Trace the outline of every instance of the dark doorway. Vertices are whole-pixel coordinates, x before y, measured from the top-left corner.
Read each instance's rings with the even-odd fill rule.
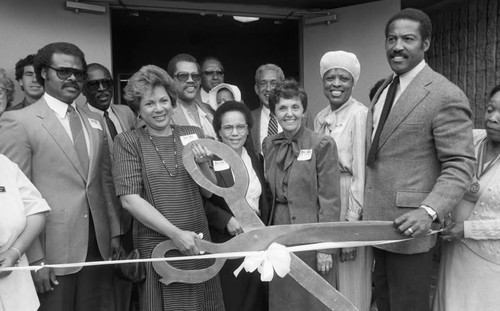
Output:
[[[258,106],[258,99],[253,89],[255,71],[258,66],[267,63],[274,63],[281,67],[286,75],[298,79],[300,74],[299,20],[282,20],[262,19],[258,21],[245,24],[234,20],[231,16],[223,16],[158,12],[143,11],[135,12],[117,9],[111,11],[112,35],[112,51],[113,65],[115,78],[126,78],[138,70],[142,65],[153,64],[166,69],[168,61],[175,55],[179,53],[190,53],[200,61],[206,56],[214,56],[220,59],[225,69],[225,81],[238,86],[242,93],[242,98],[251,109]]]

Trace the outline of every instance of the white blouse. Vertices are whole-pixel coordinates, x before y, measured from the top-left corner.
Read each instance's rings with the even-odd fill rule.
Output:
[[[248,189],[246,195],[246,199],[248,203],[256,213],[258,215],[260,215],[259,204],[259,200],[262,193],[262,188],[259,180],[253,168],[250,156],[248,154],[245,148],[243,146],[241,157],[245,165],[248,172],[249,178],[249,184]]]

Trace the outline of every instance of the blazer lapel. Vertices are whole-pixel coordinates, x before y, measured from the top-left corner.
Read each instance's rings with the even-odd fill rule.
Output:
[[[42,107],[38,113],[38,117],[42,119],[42,126],[46,129],[50,136],[54,139],[56,143],[67,157],[81,176],[86,182],[88,176],[85,176],[84,171],[80,164],[78,156],[76,152],[73,144],[68,134],[55,115],[51,108],[47,105],[46,101],[42,97],[41,101],[44,103],[39,107]]]
[[[430,69],[427,65],[412,81],[398,99],[394,105],[381,132],[378,149],[380,149],[399,125],[412,111],[416,106],[422,102],[429,92],[424,87],[433,81],[428,80]]]

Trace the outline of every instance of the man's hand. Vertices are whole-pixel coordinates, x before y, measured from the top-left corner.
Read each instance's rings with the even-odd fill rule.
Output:
[[[333,267],[333,259],[331,254],[317,252],[317,270],[323,274],[325,274],[329,272]]]
[[[53,285],[55,286],[59,284],[57,280],[54,272],[53,269],[49,268],[43,268],[37,271],[32,271],[32,276],[35,286],[37,293],[42,294],[54,290]]]
[[[409,237],[415,237],[422,236],[428,233],[431,227],[432,219],[423,208],[419,208],[408,212],[399,217],[394,220],[394,228],[400,233],[405,235]]]

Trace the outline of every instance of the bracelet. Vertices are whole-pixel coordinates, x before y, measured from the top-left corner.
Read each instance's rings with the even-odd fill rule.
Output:
[[[18,258],[16,262],[17,263],[19,263],[21,258],[21,253],[18,249],[14,247],[12,247],[8,248],[16,252],[18,256]]]

